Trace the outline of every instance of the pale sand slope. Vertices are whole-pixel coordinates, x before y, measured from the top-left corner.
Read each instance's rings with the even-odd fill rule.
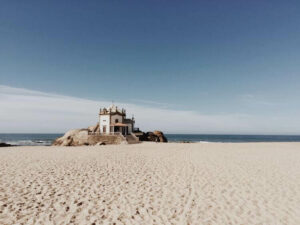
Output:
[[[131,224],[271,224],[269,225],[286,224],[296,225],[300,224],[300,143],[212,144],[171,144],[144,143],[135,145],[84,147],[20,147],[0,149],[0,224]]]

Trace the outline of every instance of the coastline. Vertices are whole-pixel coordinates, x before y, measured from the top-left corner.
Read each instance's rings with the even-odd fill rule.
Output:
[[[275,142],[281,143],[284,142],[300,142],[300,135],[219,135],[197,134],[165,134],[165,135],[170,143],[179,143],[183,142],[198,143],[234,143],[252,143]],[[31,133],[8,134],[0,133],[0,142],[18,146],[47,146],[51,145],[55,139],[64,135],[60,133],[54,134],[44,134],[40,133],[30,134]]]
[[[47,223],[104,224],[108,223],[143,224],[200,224],[237,224],[297,224],[300,220],[300,203],[299,179],[294,179],[300,176],[300,143],[198,143],[146,143],[131,145],[82,146],[74,147],[34,146],[0,148],[0,187],[1,191],[0,204],[0,224],[29,223]]]

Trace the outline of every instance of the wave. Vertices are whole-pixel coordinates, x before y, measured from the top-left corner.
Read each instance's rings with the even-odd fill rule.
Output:
[[[52,144],[52,140],[14,140],[10,141],[6,141],[5,143],[12,145],[21,146],[48,146]]]

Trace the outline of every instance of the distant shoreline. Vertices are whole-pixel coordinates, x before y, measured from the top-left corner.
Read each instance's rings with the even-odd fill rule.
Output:
[[[232,143],[249,143],[272,142],[278,142],[276,143],[285,142],[300,142],[300,135],[226,135],[190,134],[167,134],[165,135],[170,143]],[[0,142],[6,143],[11,145],[22,146],[47,146],[51,145],[53,141],[57,138],[62,136],[63,134],[59,133],[55,134],[37,134],[39,133],[31,134],[26,134],[22,133],[14,134],[5,134],[1,133],[0,136]]]
[[[285,142],[190,142],[186,141],[176,142],[170,142],[164,143],[156,142],[158,143],[152,142],[144,141],[140,143],[146,143],[144,144],[150,143],[166,145],[173,145],[180,144],[178,145],[200,144],[198,145],[205,144],[210,144],[223,146],[230,145],[248,145],[246,144],[252,145],[269,144],[274,145],[279,144],[277,145],[284,144],[296,144],[300,143],[300,141],[296,141],[292,142],[293,141]],[[42,145],[12,145],[5,143],[0,143],[0,148],[17,148],[28,147],[38,149],[44,147],[49,147],[54,148],[58,147],[58,148],[62,147],[71,148],[78,148],[82,147],[87,149],[96,147],[98,146],[91,145],[87,146],[81,145],[83,146],[62,146]],[[115,145],[106,145],[109,146],[122,146],[124,145],[117,144]]]

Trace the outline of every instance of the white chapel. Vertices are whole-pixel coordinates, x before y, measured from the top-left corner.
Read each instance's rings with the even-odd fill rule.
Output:
[[[135,121],[133,117],[130,119],[126,118],[126,110],[122,108],[123,109],[120,109],[116,106],[113,104],[108,108],[106,108],[100,109],[99,116],[99,120],[100,134],[119,134],[126,135],[130,134],[134,131],[134,127]]]

